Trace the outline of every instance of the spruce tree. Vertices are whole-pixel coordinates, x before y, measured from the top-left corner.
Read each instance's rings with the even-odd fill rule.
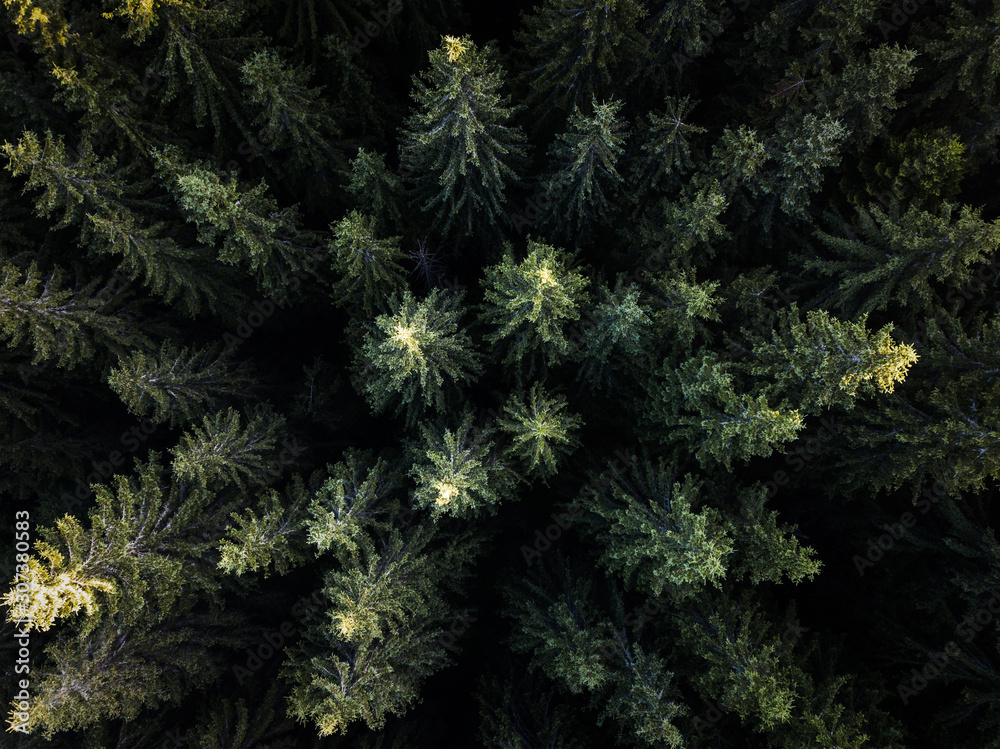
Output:
[[[715,460],[729,468],[734,460],[746,461],[756,456],[768,456],[784,443],[792,440],[804,426],[803,416],[798,409],[789,408],[785,402],[774,404],[765,393],[753,395],[739,378],[737,368],[713,354],[705,353],[687,360],[676,371],[669,362],[665,363],[657,380],[651,385],[655,418],[677,429],[660,438],[664,441],[682,440],[698,446],[694,454],[703,465],[711,465]]]
[[[368,152],[362,147],[351,162],[350,182],[347,189],[353,197],[358,211],[372,219],[380,231],[390,233],[402,230],[403,188],[400,177],[389,170],[385,163],[385,156],[377,152]]]
[[[410,446],[409,452],[413,460],[410,474],[417,484],[412,498],[416,507],[429,509],[434,520],[446,515],[465,517],[488,513],[495,514],[497,504],[514,497],[514,488],[517,478],[495,446],[492,428],[480,429],[472,427],[472,412],[466,411],[456,429],[438,427],[426,423],[421,425],[421,441]]]
[[[528,475],[551,476],[557,472],[557,459],[581,444],[573,432],[583,426],[583,421],[578,415],[562,412],[566,405],[566,399],[560,395],[549,396],[541,382],[534,382],[527,393],[513,394],[505,405],[502,418],[497,421],[498,428],[512,435],[511,451],[526,467]]]
[[[285,292],[294,273],[305,271],[315,251],[313,234],[301,228],[297,206],[280,209],[274,198],[266,196],[268,185],[263,180],[255,186],[243,189],[234,174],[227,182],[203,163],[190,164],[184,161],[178,148],[170,146],[153,152],[159,177],[173,195],[179,207],[186,212],[188,221],[196,224],[198,241],[210,246],[221,240],[217,255],[222,262],[245,268],[255,273],[262,290],[269,293]]]
[[[962,287],[971,281],[974,267],[992,257],[1000,244],[1000,229],[996,222],[987,222],[980,218],[981,210],[944,202],[939,211],[931,213],[910,204],[903,215],[899,201],[893,200],[886,212],[873,203],[868,210],[856,209],[860,234],[848,225],[834,226],[835,233],[819,230],[815,233],[827,252],[801,258],[802,265],[810,275],[831,277],[838,282],[827,295],[826,306],[843,311],[851,317],[887,308],[893,303],[928,311],[939,302],[937,289]]]
[[[694,58],[704,55],[708,50],[714,37],[724,28],[716,16],[718,3],[701,0],[657,0],[646,5],[651,9],[643,25],[648,38],[648,62],[642,68],[655,85],[666,89],[670,84],[673,76]]]
[[[389,298],[400,293],[406,285],[401,263],[405,256],[399,248],[400,237],[378,237],[375,228],[375,222],[366,215],[353,210],[331,227],[332,237],[330,245],[334,268],[338,276],[333,289],[338,304],[359,307],[367,316],[387,307]]]
[[[587,279],[574,269],[571,256],[563,250],[529,239],[527,257],[519,263],[515,263],[512,252],[508,250],[500,264],[486,268],[482,283],[485,288],[485,302],[481,319],[495,328],[485,337],[491,344],[503,343],[507,352],[503,362],[527,370],[528,377],[541,361],[547,367],[559,362],[571,351],[564,326],[579,319],[586,296]]]
[[[523,28],[515,33],[525,61],[519,76],[519,84],[529,91],[527,100],[533,111],[536,123],[547,122],[558,110],[569,111],[588,106],[593,99],[608,97],[630,83],[637,73],[635,62],[645,50],[646,41],[638,27],[646,12],[643,4],[632,0],[587,0],[577,3],[566,0],[545,0],[522,18]]]
[[[148,616],[154,620],[166,618],[173,608],[192,600],[192,595],[213,595],[220,586],[209,553],[213,536],[221,533],[226,524],[226,501],[217,501],[215,493],[171,477],[160,465],[154,452],[146,463],[137,463],[137,477],[116,476],[112,485],[95,485],[96,505],[90,512],[88,528],[72,515],[66,515],[40,531],[41,540],[35,543],[36,556],[29,557],[29,577],[33,587],[24,612],[35,630],[46,631],[57,621],[83,609],[88,614],[82,631],[89,632],[100,622],[116,616],[125,624]],[[4,600],[12,603],[17,596],[12,589]]]
[[[223,349],[220,344],[199,349],[178,346],[172,342],[164,342],[155,356],[140,352],[122,359],[108,376],[108,383],[135,416],[147,416],[157,422],[169,421],[171,425],[193,422],[204,407],[214,407],[224,398],[243,394],[252,381],[245,366],[231,364],[232,351]]]
[[[40,667],[33,664],[32,698],[29,710],[29,721],[41,735],[51,740],[55,733],[91,728],[103,721],[135,720],[142,712],[177,704],[193,690],[216,682],[225,674],[232,650],[246,647],[256,640],[239,615],[217,609],[200,612],[177,608],[169,619],[162,621],[145,619],[127,625],[109,618],[88,632],[68,631],[61,633],[45,647],[45,659]]]
[[[821,310],[807,312],[803,321],[794,303],[790,310],[779,310],[772,340],[755,345],[750,370],[753,374],[769,378],[772,383],[765,390],[800,404],[805,413],[817,413],[826,406],[838,406],[845,409],[853,408],[857,397],[877,392],[891,393],[896,384],[904,380],[909,369],[918,358],[912,346],[894,341],[891,336],[893,327],[890,323],[874,333],[866,329],[866,315],[854,323],[840,321]]]
[[[127,177],[136,170],[117,166],[113,158],[99,159],[90,139],[81,140],[78,151],[67,148],[64,139],[47,132],[44,143],[31,131],[25,131],[16,145],[6,143],[0,150],[10,160],[7,169],[15,176],[27,174],[26,190],[41,188],[45,191],[35,200],[36,212],[45,218],[62,211],[62,218],[53,225],[54,230],[80,223],[82,238],[89,249],[98,254],[112,254],[122,256],[122,268],[133,282],[141,280],[154,292],[170,302],[181,299],[188,314],[196,314],[206,305],[214,312],[221,311],[224,296],[231,302],[239,298],[222,269],[213,265],[211,256],[186,246],[171,235],[165,220],[146,220],[144,214],[160,217],[163,212],[154,202],[139,200],[136,195],[149,187],[145,179],[137,184],[128,184]]]
[[[601,282],[597,288],[597,302],[593,307],[586,328],[573,337],[577,344],[573,357],[581,365],[576,378],[583,380],[595,392],[606,391],[633,367],[643,367],[648,364],[652,345],[652,311],[639,286],[617,276],[613,290]]]
[[[78,284],[74,290],[63,288],[64,274],[56,268],[44,280],[35,263],[24,269],[0,261],[0,333],[12,348],[27,343],[33,352],[32,364],[53,360],[59,367],[70,368],[91,359],[102,347],[123,356],[129,349],[150,349],[150,340],[130,324],[129,315],[121,313],[122,301],[106,287],[98,293],[99,283]]]
[[[297,474],[282,493],[270,488],[261,494],[254,507],[232,514],[228,536],[218,543],[219,560],[218,568],[224,572],[237,575],[263,570],[265,578],[270,574],[272,565],[277,575],[284,575],[295,567],[312,560],[312,556],[306,542],[305,514],[312,497]]]
[[[338,566],[324,575],[324,613],[308,620],[302,639],[290,647],[281,674],[293,684],[289,700],[289,716],[313,724],[321,737],[343,732],[359,719],[375,730],[382,728],[390,714],[401,716],[418,698],[420,686],[428,677],[449,663],[455,646],[443,637],[456,614],[450,602],[469,572],[465,569],[472,559],[472,540],[451,538],[448,547],[435,542],[435,530],[425,523],[402,532],[395,529],[386,536],[359,535],[355,548],[338,552]]]
[[[419,210],[433,213],[433,227],[446,235],[490,234],[504,226],[507,220],[504,208],[506,189],[518,181],[518,174],[526,154],[523,132],[509,122],[517,110],[509,105],[509,97],[500,94],[503,72],[491,47],[480,49],[467,37],[447,37],[443,39],[440,47],[429,52],[430,69],[414,80],[413,98],[418,107],[406,122],[400,149],[402,168],[411,174],[412,198]]]
[[[583,512],[587,529],[597,540],[602,551],[601,564],[611,573],[620,573],[627,587],[635,587],[654,597],[667,593],[678,598],[695,596],[705,585],[718,585],[725,576],[733,546],[719,512],[711,508],[698,508],[703,502],[701,484],[690,473],[682,478],[662,457],[655,463],[647,458],[623,476],[617,476],[597,491],[577,497],[578,508]]]
[[[296,167],[319,178],[325,174],[324,166],[347,166],[343,156],[333,145],[333,140],[340,132],[330,107],[323,99],[320,88],[308,88],[308,82],[314,72],[308,68],[289,65],[274,49],[264,49],[253,54],[241,65],[242,80],[250,89],[249,102],[259,111],[255,122],[268,136],[270,149],[274,151],[289,150],[291,163]]]
[[[689,97],[678,98],[667,95],[664,102],[663,115],[651,111],[647,116],[648,124],[644,123],[639,138],[641,145],[634,159],[631,173],[638,184],[630,183],[630,199],[636,203],[641,203],[644,196],[677,186],[682,176],[694,168],[697,152],[692,144],[693,136],[707,132],[706,128],[690,123],[690,114],[698,102],[692,102]]]
[[[741,718],[760,730],[767,730],[791,721],[796,702],[795,675],[788,657],[789,646],[762,614],[758,605],[720,593],[706,596],[706,601],[690,604],[681,616],[685,626],[681,630],[681,639],[687,649],[699,659],[699,667],[693,681],[703,694],[714,695],[726,709],[735,711]]]
[[[575,107],[567,122],[568,130],[558,136],[548,152],[552,163],[549,175],[544,181],[545,196],[549,203],[545,216],[546,223],[558,239],[567,240],[573,237],[588,236],[593,229],[607,224],[617,207],[616,193],[624,179],[617,169],[617,162],[624,152],[623,145],[626,138],[624,126],[617,116],[622,105],[622,101],[611,101],[599,105],[595,99],[592,103],[593,115],[587,116]]]
[[[454,295],[435,289],[420,302],[406,289],[401,299],[392,300],[390,311],[377,317],[371,330],[366,334],[356,361],[356,369],[361,378],[365,395],[375,412],[381,412],[394,405],[397,415],[405,410],[407,422],[411,426],[426,409],[432,407],[439,412],[447,409],[449,389],[474,381],[482,371],[480,357],[473,348],[470,336],[458,327],[462,312],[462,293]]]
[[[327,468],[327,477],[314,493],[308,508],[309,516],[306,522],[308,540],[322,554],[330,550],[352,552],[357,551],[358,536],[371,529],[388,530],[392,516],[400,509],[399,500],[392,495],[399,492],[403,484],[403,474],[400,466],[372,453],[349,448],[345,453],[343,461]]]

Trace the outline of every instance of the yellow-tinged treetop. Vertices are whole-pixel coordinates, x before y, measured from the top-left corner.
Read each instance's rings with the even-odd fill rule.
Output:
[[[448,62],[455,62],[466,52],[470,45],[470,43],[467,38],[462,38],[451,36],[445,36],[444,41],[447,52]]]

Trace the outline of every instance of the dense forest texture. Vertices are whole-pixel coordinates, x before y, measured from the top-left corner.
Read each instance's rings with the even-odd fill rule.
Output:
[[[415,749],[419,747],[754,749],[1000,749],[1000,509],[995,504],[1000,473],[1000,2],[981,0],[536,0],[538,4],[427,0],[2,0],[0,17],[0,693],[7,720],[2,747],[89,749]]]

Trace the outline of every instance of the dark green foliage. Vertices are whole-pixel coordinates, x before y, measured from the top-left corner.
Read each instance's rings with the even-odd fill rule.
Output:
[[[174,343],[164,343],[157,354],[151,356],[141,352],[121,360],[119,367],[112,370],[108,378],[108,384],[121,398],[132,413],[138,416],[148,416],[154,421],[168,421],[173,425],[194,421],[203,408],[213,408],[224,398],[243,393],[252,382],[244,366],[231,364],[232,352],[219,344],[199,349],[178,348]]]
[[[592,99],[609,97],[620,86],[627,85],[637,73],[635,58],[644,51],[645,41],[638,29],[639,22],[647,14],[642,4],[633,0],[585,0],[581,3],[567,0],[543,0],[542,4],[523,17],[523,29],[517,35],[525,58],[519,82],[529,90],[528,100],[539,119],[546,120],[556,108],[569,112],[577,108],[589,106]]]
[[[294,647],[283,671],[293,686],[289,701],[289,714],[296,719],[310,721],[322,736],[338,732],[360,719],[376,730],[382,727],[390,714],[402,714],[416,699],[423,680],[449,663],[451,646],[443,636],[459,613],[451,609],[448,594],[467,573],[462,570],[473,554],[469,540],[452,540],[450,549],[434,543],[435,530],[423,523],[403,533],[394,530],[386,537],[359,536],[353,549],[338,551],[339,567],[324,575],[324,616],[309,623],[302,642]]]
[[[401,136],[401,163],[412,176],[414,204],[423,211],[433,211],[433,226],[445,234],[469,235],[475,232],[495,232],[507,221],[502,209],[506,187],[518,180],[518,170],[526,154],[523,133],[509,121],[517,109],[508,105],[510,97],[500,94],[503,73],[490,46],[480,49],[467,37],[449,37],[443,39],[440,47],[429,53],[431,67],[420,78],[414,77],[413,98],[419,107],[410,117]]]
[[[571,257],[564,250],[529,239],[527,257],[516,264],[511,253],[506,253],[500,264],[484,269],[485,307],[482,318],[495,328],[486,338],[491,343],[503,342],[507,352],[504,363],[526,365],[530,373],[539,358],[547,365],[555,364],[570,351],[565,329],[566,324],[579,319],[581,306],[586,298],[584,290],[588,283],[587,279],[573,268]]]
[[[351,178],[347,189],[354,197],[361,213],[371,217],[382,231],[395,231],[402,228],[402,186],[400,178],[386,168],[384,155],[377,153],[370,153],[361,148],[351,164]]]
[[[523,0],[510,4],[447,0],[6,0],[0,6],[0,559],[0,690],[12,743],[24,749],[420,749],[430,747],[735,749],[1000,749],[1000,503],[1000,199],[995,166],[1000,160],[1000,14],[986,0]]]
[[[574,433],[583,423],[579,416],[563,412],[567,402],[564,397],[557,395],[550,397],[540,382],[535,382],[527,393],[512,398],[504,405],[504,417],[498,421],[499,428],[512,435],[511,452],[518,457],[529,475],[549,476],[557,472],[557,460],[563,453],[571,451],[580,444]]]
[[[816,231],[827,252],[804,260],[804,269],[812,274],[832,277],[839,282],[828,298],[827,305],[852,315],[885,309],[894,303],[926,310],[935,303],[936,289],[966,285],[971,280],[974,267],[992,257],[1000,244],[1000,230],[994,222],[982,221],[979,210],[963,205],[954,219],[957,206],[945,202],[937,213],[926,212],[911,204],[902,216],[899,201],[892,201],[888,213],[872,203],[869,211],[857,208],[857,232],[852,225],[834,226],[835,233]]]
[[[499,456],[492,439],[492,430],[473,430],[471,413],[466,413],[456,429],[440,429],[424,425],[421,429],[422,442],[412,446],[410,452],[415,458],[410,472],[417,486],[412,497],[417,507],[429,509],[435,521],[443,515],[465,516],[495,512],[495,505],[511,497],[515,476]]]
[[[733,549],[719,514],[711,508],[698,512],[700,488],[693,476],[679,477],[662,459],[655,465],[647,461],[634,467],[627,476],[614,478],[608,487],[592,497],[583,495],[577,500],[582,510],[592,513],[587,526],[599,539],[604,550],[601,562],[611,573],[620,573],[627,585],[634,586],[655,597],[667,592],[676,597],[694,596],[705,585],[718,583],[726,574],[727,560]]]
[[[546,219],[555,236],[561,239],[588,233],[594,226],[606,224],[615,210],[616,205],[615,194],[623,180],[616,167],[619,157],[624,153],[623,146],[626,136],[623,124],[617,117],[622,102],[597,103],[595,99],[592,103],[593,115],[585,116],[575,107],[568,121],[568,131],[559,135],[549,154],[552,161],[551,173],[545,181],[545,195],[549,203]]]
[[[406,409],[408,422],[412,423],[428,406],[440,411],[446,408],[448,388],[473,381],[481,371],[480,356],[472,349],[472,341],[465,331],[459,329],[459,320],[463,312],[461,295],[446,294],[435,288],[425,299],[417,301],[407,289],[402,298],[393,300],[389,312],[378,317],[372,330],[366,335],[357,363],[367,399],[377,413],[395,404],[397,414]]]
[[[405,283],[401,262],[405,257],[399,247],[400,237],[377,237],[374,225],[374,221],[357,211],[353,211],[331,227],[333,238],[330,248],[333,255],[333,265],[338,278],[334,285],[335,298],[339,304],[361,307],[366,314],[371,314],[380,309],[384,309],[389,298],[403,290]]]

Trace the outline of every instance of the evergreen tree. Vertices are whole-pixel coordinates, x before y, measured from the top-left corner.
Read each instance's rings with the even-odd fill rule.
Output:
[[[165,704],[176,704],[194,688],[205,686],[219,679],[226,670],[226,650],[246,647],[254,640],[238,615],[217,610],[201,612],[179,609],[168,620],[158,622],[144,619],[126,626],[109,618],[85,633],[73,631],[64,632],[46,646],[46,658],[41,668],[33,667],[32,698],[29,708],[29,723],[49,740],[57,732],[86,728],[103,721],[120,719],[133,720],[145,709],[156,709]]]
[[[533,108],[536,123],[545,122],[558,110],[573,111],[597,98],[605,98],[615,92],[616,87],[627,86],[635,77],[637,69],[634,63],[644,52],[646,41],[638,27],[646,12],[643,4],[632,0],[586,0],[582,4],[564,0],[544,0],[533,12],[522,16],[523,28],[515,33],[525,61],[518,83],[529,91],[527,101]]]
[[[689,711],[679,699],[676,685],[671,682],[675,673],[666,669],[667,661],[653,653],[644,651],[638,643],[622,650],[623,667],[616,676],[615,687],[600,718],[613,717],[638,740],[647,746],[663,746],[678,749],[684,745],[683,733],[675,723],[676,719]]]
[[[49,630],[56,621],[84,609],[88,617],[82,631],[89,632],[100,622],[116,617],[120,626],[138,621],[140,617],[163,620],[173,609],[193,600],[192,595],[214,595],[220,587],[209,552],[213,544],[212,537],[225,529],[228,502],[207,490],[167,476],[154,452],[146,463],[137,463],[137,477],[116,476],[112,487],[95,484],[96,505],[89,514],[89,528],[85,528],[76,517],[68,514],[56,521],[55,526],[40,529],[41,540],[35,543],[36,555],[28,559],[28,577],[32,585],[30,596],[19,612],[32,622],[31,627],[41,631]],[[14,589],[4,599],[10,605],[18,598]]]
[[[391,497],[402,488],[403,480],[402,472],[399,467],[367,451],[348,449],[345,453],[344,460],[327,468],[328,477],[315,492],[308,508],[310,517],[306,521],[308,540],[322,554],[332,549],[354,553],[357,549],[357,538],[368,529],[388,530],[390,519],[399,508],[399,502]]]
[[[592,582],[574,573],[568,561],[556,551],[555,559],[545,558],[538,561],[534,575],[504,589],[505,614],[517,623],[509,644],[515,652],[530,653],[530,670],[542,672],[574,694],[594,691],[608,684],[613,674],[602,654],[614,646],[612,621],[604,616],[592,599]]]
[[[164,342],[155,356],[140,352],[122,359],[108,376],[108,384],[136,416],[147,416],[157,422],[169,421],[172,426],[194,421],[204,407],[213,408],[224,398],[242,394],[253,383],[245,366],[231,364],[232,353],[218,344],[198,350],[180,347],[171,342]]]
[[[796,704],[795,674],[788,660],[789,644],[783,641],[753,603],[734,600],[724,594],[709,595],[708,600],[688,606],[682,617],[685,625],[681,630],[681,641],[699,660],[699,667],[693,680],[702,693],[713,696],[728,710],[733,710],[742,718],[763,731],[790,722]]]
[[[499,94],[503,73],[491,46],[480,49],[467,37],[449,37],[444,38],[439,48],[429,52],[430,69],[414,80],[413,98],[419,107],[406,122],[400,149],[402,167],[412,175],[413,198],[422,211],[434,211],[433,226],[444,234],[468,235],[480,232],[495,232],[506,220],[503,209],[506,188],[518,181],[518,171],[526,155],[523,132],[507,123],[517,110],[509,106],[509,97]]]
[[[998,446],[994,404],[999,396],[992,372],[996,367],[996,347],[1000,337],[1000,320],[994,315],[964,329],[957,319],[940,310],[940,319],[928,322],[928,344],[921,358],[923,376],[919,381],[926,384],[908,398],[896,398],[886,402],[881,410],[868,414],[847,433],[853,449],[842,457],[841,468],[852,482],[868,474],[867,483],[891,490],[908,484],[912,486],[915,503],[922,495],[925,502],[931,485],[944,485],[948,493],[966,490],[980,491],[997,475],[992,458]],[[876,473],[863,465],[874,459],[880,470]]]
[[[481,372],[480,356],[472,349],[472,341],[466,332],[459,329],[459,320],[462,314],[462,294],[450,295],[436,288],[424,299],[418,302],[407,289],[401,299],[392,300],[389,312],[376,318],[374,328],[366,334],[356,364],[357,370],[363,381],[364,393],[375,412],[380,412],[395,404],[397,415],[406,409],[408,425],[412,425],[428,406],[442,412],[447,406],[446,389],[465,383],[474,382]]]
[[[234,700],[217,696],[202,707],[198,723],[193,730],[193,742],[204,749],[234,749],[238,747],[259,747],[269,749],[293,749],[295,740],[290,722],[284,717],[283,702],[286,694],[282,684],[275,681],[263,696],[253,695],[248,699],[242,698]]]
[[[800,319],[797,305],[793,304],[791,310],[779,309],[772,341],[757,344],[753,349],[754,362],[749,369],[753,374],[769,378],[773,383],[766,390],[798,402],[805,413],[816,413],[826,406],[838,406],[845,409],[854,408],[856,397],[876,392],[891,393],[896,383],[904,381],[910,366],[919,358],[912,346],[894,342],[891,337],[893,327],[890,323],[872,334],[865,327],[866,317],[862,316],[857,323],[841,322],[822,310],[807,312],[804,321]]]
[[[388,170],[383,153],[367,152],[362,147],[355,158],[351,162],[350,182],[347,189],[352,195],[359,212],[372,218],[379,230],[386,232],[398,231],[402,229],[403,186],[399,177]]]
[[[788,408],[784,403],[773,409],[765,393],[737,392],[740,385],[733,364],[721,361],[712,353],[686,360],[675,372],[669,362],[662,370],[662,378],[653,391],[655,413],[668,425],[680,428],[664,439],[670,441],[681,440],[698,445],[695,455],[703,465],[711,465],[715,460],[729,468],[733,460],[745,461],[755,456],[768,456],[785,442],[791,441],[805,425],[800,410]],[[684,412],[693,411],[695,416]]]
[[[496,423],[500,429],[512,435],[511,451],[526,467],[528,475],[551,476],[557,472],[557,459],[580,444],[573,432],[583,426],[583,421],[579,416],[562,412],[566,405],[566,399],[560,395],[549,396],[540,382],[535,382],[527,393],[513,394],[504,406],[502,418]]]
[[[678,69],[682,72],[684,67],[692,58],[704,55],[708,50],[714,37],[721,34],[723,27],[719,19],[718,3],[701,0],[687,0],[675,1],[659,0],[645,4],[651,9],[645,24],[648,41],[649,62],[641,67],[654,84],[667,89]]]
[[[489,683],[484,679],[476,696],[481,715],[480,738],[484,746],[497,749],[527,749],[531,747],[542,746],[554,749],[575,749],[582,745],[574,727],[573,714],[554,691],[548,688],[536,677],[524,676],[516,681],[510,680],[500,683],[494,675]]]
[[[882,190],[887,190],[900,199],[933,211],[940,206],[941,202],[954,199],[958,194],[966,166],[966,146],[959,137],[945,128],[930,129],[925,127],[912,130],[903,137],[890,138],[885,161],[874,164],[869,193],[878,194]]]
[[[765,485],[751,489],[743,489],[739,491],[740,514],[727,525],[736,552],[727,572],[728,578],[733,581],[746,580],[755,585],[765,580],[777,583],[785,578],[797,584],[807,577],[811,580],[820,571],[822,564],[811,547],[803,546],[798,538],[801,534],[795,526],[778,523],[778,511],[764,507],[770,491]]]
[[[647,191],[655,192],[678,186],[681,176],[694,169],[696,152],[692,146],[691,136],[707,132],[706,128],[689,123],[689,114],[698,105],[686,96],[682,98],[667,96],[664,103],[663,116],[651,111],[647,116],[649,122],[641,134],[642,143],[632,169],[633,177],[640,184],[630,183],[630,198],[639,205]],[[698,2],[687,5],[702,4]]]
[[[728,239],[730,235],[724,224],[719,220],[728,207],[729,201],[717,179],[706,181],[694,180],[687,185],[676,200],[663,199],[646,211],[638,228],[638,243],[644,246],[652,246],[657,256],[679,268],[689,268],[695,265],[695,258],[702,256],[710,258],[717,253],[717,243],[721,240]]]
[[[16,145],[5,142],[0,150],[8,160],[7,170],[14,176],[29,175],[24,190],[41,188],[45,191],[35,200],[37,215],[48,217],[61,210],[64,215],[52,228],[62,228],[81,221],[84,209],[95,211],[106,211],[113,206],[124,190],[123,170],[115,168],[114,159],[98,159],[89,140],[82,141],[77,159],[71,161],[63,139],[47,131],[44,143],[32,131],[25,131]]]
[[[718,584],[726,574],[727,559],[734,550],[721,517],[713,508],[695,509],[702,503],[700,483],[690,473],[681,479],[662,457],[655,464],[647,458],[624,476],[618,476],[590,495],[580,495],[576,501],[584,516],[587,529],[597,540],[602,551],[601,564],[612,573],[620,573],[626,585],[637,588],[654,597],[667,593],[678,598],[695,596],[705,584]]]
[[[415,506],[429,509],[435,520],[446,514],[462,517],[495,512],[495,506],[513,495],[515,475],[505,464],[494,446],[492,429],[473,429],[472,414],[467,411],[456,429],[440,429],[427,424],[421,424],[421,443],[410,446],[413,463],[409,473],[416,483],[413,499]]]
[[[210,6],[181,2],[169,2],[153,6],[130,3],[124,6],[130,22],[130,30],[125,33],[140,42],[145,38],[145,27],[155,20],[159,30],[156,36],[157,49],[150,62],[151,69],[160,71],[166,80],[161,99],[163,106],[176,101],[173,111],[199,128],[211,122],[216,138],[220,138],[230,121],[240,129],[243,138],[251,138],[247,114],[238,96],[242,65],[253,52],[260,50],[265,39],[258,33],[240,34],[238,30],[251,15],[252,3],[239,1],[220,6]],[[178,106],[183,100],[189,108]]]
[[[884,132],[895,111],[903,105],[898,96],[913,82],[918,69],[912,64],[918,53],[914,50],[883,44],[871,50],[867,56],[855,55],[834,80],[831,74],[824,74],[830,92],[822,94],[822,98],[836,98],[828,104],[847,128],[848,144],[857,144],[857,148],[867,148]],[[877,97],[872,95],[871,91],[878,91]],[[861,4],[867,4],[869,0],[861,0]]]
[[[627,283],[619,275],[612,291],[603,282],[597,286],[597,303],[592,309],[589,325],[575,339],[579,342],[573,358],[581,364],[577,377],[586,382],[594,392],[605,391],[614,384],[619,372],[629,372],[633,366],[641,368],[648,362],[652,336],[652,311],[637,284]]]
[[[830,116],[820,118],[808,113],[794,131],[783,135],[779,148],[778,169],[775,174],[776,184],[776,197],[780,197],[780,208],[788,215],[806,220],[808,216],[805,210],[809,203],[809,194],[820,191],[825,170],[837,167],[840,163],[843,143],[847,136],[847,130],[839,120]]]
[[[352,211],[331,227],[332,237],[330,248],[334,258],[334,268],[340,278],[334,283],[334,290],[338,303],[359,306],[367,316],[386,307],[389,297],[400,294],[406,284],[401,262],[405,256],[399,248],[400,237],[377,238],[374,221],[357,211]]]
[[[32,364],[53,360],[61,368],[71,368],[93,357],[100,346],[122,356],[129,349],[149,349],[149,339],[129,324],[129,317],[113,308],[123,304],[113,290],[109,296],[107,286],[98,293],[99,283],[91,282],[71,290],[63,288],[63,273],[57,268],[44,281],[36,265],[32,264],[25,270],[0,261],[0,332],[12,348],[28,342],[34,353]]]
[[[293,568],[313,559],[306,544],[305,514],[311,498],[299,476],[295,476],[284,492],[284,496],[274,489],[269,489],[262,493],[254,507],[232,515],[228,537],[218,543],[219,558],[218,567],[224,572],[239,575],[260,570],[268,577],[272,564],[278,575],[284,575]]]
[[[582,235],[587,236],[595,226],[606,225],[616,208],[615,195],[616,189],[624,180],[616,168],[618,159],[624,152],[623,146],[626,136],[623,125],[617,116],[623,102],[615,101],[599,104],[593,100],[593,116],[586,116],[576,107],[567,122],[569,130],[559,135],[550,148],[549,155],[552,162],[550,173],[544,183],[545,195],[550,204],[546,212],[546,222],[557,237],[564,240]]]
[[[173,455],[172,468],[174,474],[181,479],[212,489],[231,484],[243,489],[257,485],[265,485],[273,481],[268,458],[273,458],[278,437],[287,425],[285,419],[267,408],[259,407],[250,412],[246,418],[242,420],[239,412],[231,408],[203,418],[201,426],[191,426],[170,451]]]
[[[579,319],[581,307],[586,301],[585,290],[588,280],[573,269],[571,257],[565,251],[533,240],[529,236],[527,257],[516,265],[509,249],[501,263],[485,269],[482,283],[485,288],[485,302],[482,321],[497,327],[485,337],[491,343],[504,342],[508,352],[503,362],[527,367],[529,377],[536,365],[536,359],[541,358],[547,366],[553,365],[569,353],[569,343],[563,330],[565,323]]]
[[[986,222],[980,218],[981,210],[960,206],[945,202],[936,213],[923,211],[911,204],[902,216],[899,202],[894,200],[885,212],[873,203],[868,211],[856,209],[861,238],[846,224],[837,234],[821,231],[815,233],[832,257],[814,256],[802,259],[803,268],[814,275],[831,276],[840,283],[830,292],[826,305],[843,311],[852,317],[887,308],[893,302],[927,311],[938,302],[934,281],[951,288],[963,286],[971,281],[974,266],[993,256],[1000,243],[1000,231],[996,222]]]
[[[188,314],[197,314],[206,303],[216,313],[222,306],[221,297],[238,300],[236,292],[224,285],[229,279],[210,263],[210,258],[180,244],[171,236],[165,236],[167,223],[163,221],[146,222],[135,209],[135,193],[143,189],[145,184],[130,185],[125,181],[131,170],[117,167],[113,158],[99,160],[89,139],[81,141],[78,152],[70,152],[63,140],[47,132],[44,145],[33,132],[25,131],[16,146],[6,143],[0,150],[9,160],[8,169],[13,176],[29,175],[24,189],[44,188],[35,203],[38,214],[46,218],[62,210],[62,217],[52,228],[56,229],[82,223],[82,238],[91,250],[99,254],[114,254],[122,257],[122,268],[131,280],[141,280],[155,293],[172,302],[181,297]],[[145,212],[153,208],[147,202],[142,206]]]
[[[355,721],[364,720],[372,729],[381,729],[390,714],[402,715],[417,699],[420,686],[426,678],[448,664],[453,646],[443,636],[456,615],[448,601],[468,574],[465,568],[472,558],[472,540],[452,538],[447,547],[434,543],[435,529],[423,523],[404,534],[395,530],[385,537],[359,536],[353,551],[340,550],[338,567],[325,574],[323,591],[326,604],[322,616],[309,619],[302,639],[291,647],[281,673],[293,684],[289,702],[289,716],[312,723],[322,737],[343,732]]]
[[[293,273],[305,270],[314,250],[311,233],[301,229],[296,206],[280,209],[275,199],[265,196],[269,186],[263,180],[255,187],[242,189],[235,174],[226,182],[202,163],[189,164],[184,162],[178,149],[172,146],[153,152],[160,178],[174,196],[179,206],[196,226],[198,241],[211,246],[221,237],[218,259],[229,264],[240,265],[256,273],[262,290],[268,293],[284,292]]]
[[[695,273],[691,271],[682,272],[666,271],[659,276],[648,279],[650,288],[649,299],[651,303],[654,328],[657,332],[664,331],[666,336],[681,343],[688,350],[699,335],[710,340],[712,335],[707,331],[705,321],[719,321],[717,291],[719,284],[713,281],[699,283],[695,281]]]
[[[265,49],[252,54],[241,67],[242,80],[250,89],[250,104],[260,109],[256,122],[268,135],[270,149],[277,151],[287,148],[291,153],[290,163],[304,171],[308,171],[316,178],[323,179],[326,171],[321,167],[338,162],[341,169],[347,165],[342,154],[332,144],[333,138],[341,134],[330,107],[323,101],[320,88],[308,88],[308,82],[312,75],[311,69],[288,65],[274,49]]]

